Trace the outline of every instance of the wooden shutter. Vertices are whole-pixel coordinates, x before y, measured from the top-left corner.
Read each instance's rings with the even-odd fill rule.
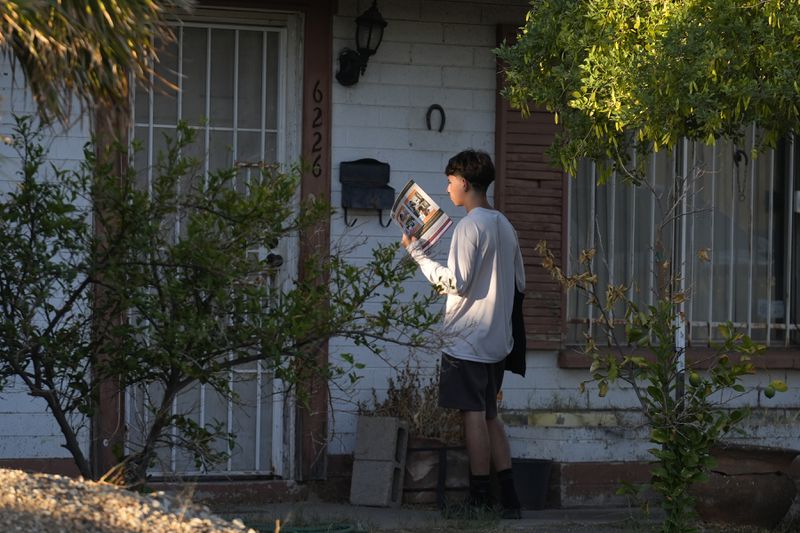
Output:
[[[497,173],[495,188],[495,204],[508,218],[517,230],[526,270],[526,294],[524,309],[528,349],[561,349],[563,336],[565,296],[560,285],[543,267],[534,246],[541,240],[545,240],[557,259],[558,265],[562,264],[562,251],[566,249],[565,233],[566,229],[566,175],[549,163],[544,151],[552,144],[558,128],[551,113],[535,109],[528,118],[524,118],[498,95],[504,83],[502,64],[498,64],[495,161]],[[516,27],[503,25],[498,27],[498,42],[515,40]]]

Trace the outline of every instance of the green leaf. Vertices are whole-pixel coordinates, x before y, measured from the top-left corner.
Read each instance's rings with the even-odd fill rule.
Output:
[[[770,385],[778,392],[785,392],[789,389],[788,388],[787,384],[783,381],[778,379],[770,381]]]
[[[667,430],[661,429],[654,429],[651,431],[650,440],[660,444],[664,444],[670,441],[670,434]]]

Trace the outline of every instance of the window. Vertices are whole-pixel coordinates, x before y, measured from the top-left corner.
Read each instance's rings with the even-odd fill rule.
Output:
[[[177,122],[183,120],[198,133],[191,154],[203,162],[203,173],[239,164],[246,168],[253,165],[285,162],[287,158],[284,85],[278,82],[287,76],[285,62],[280,60],[286,47],[286,29],[185,23],[175,28],[176,40],[161,52],[156,75],[179,90],[170,90],[156,79],[155,90],[136,89],[134,100],[134,125],[133,136],[143,148],[136,156],[135,165],[137,169],[148,169],[139,175],[143,185],[149,185],[153,165],[158,154],[165,146],[164,135],[173,135]]]
[[[752,127],[739,147],[728,141],[719,141],[713,146],[684,141],[674,151],[648,156],[646,183],[636,187],[624,185],[617,175],[605,185],[595,186],[597,178],[593,163],[583,162],[576,179],[569,179],[568,232],[569,251],[568,270],[576,272],[580,250],[595,248],[592,269],[598,274],[599,286],[624,283],[631,299],[641,306],[652,302],[672,278],[683,284],[689,299],[684,308],[689,329],[687,336],[691,346],[704,346],[718,338],[717,325],[730,321],[757,341],[774,347],[798,344],[798,316],[800,312],[797,267],[798,236],[796,208],[798,152],[792,139],[782,141],[774,150],[762,151],[756,158],[750,157],[757,133]],[[567,300],[567,344],[580,344],[586,329],[595,327],[597,316],[583,295],[571,290]],[[685,194],[676,193],[680,183],[685,183]]]

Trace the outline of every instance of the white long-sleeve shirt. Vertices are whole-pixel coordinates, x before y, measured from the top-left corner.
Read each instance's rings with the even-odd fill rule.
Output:
[[[444,352],[458,359],[489,363],[498,362],[507,356],[513,345],[511,319],[515,285],[521,292],[525,286],[524,267],[516,233],[512,225],[503,214],[496,210],[477,207],[473,209],[455,226],[446,267],[422,253],[419,241],[412,242],[407,249],[427,279],[447,294],[443,327],[446,345]]]

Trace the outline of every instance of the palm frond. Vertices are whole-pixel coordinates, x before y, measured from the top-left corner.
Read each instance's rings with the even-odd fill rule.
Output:
[[[19,65],[35,101],[41,118],[48,122],[55,120],[66,124],[75,101],[83,108],[127,105],[130,79],[148,86],[155,75],[154,66],[158,61],[158,46],[171,41],[174,37],[166,19],[169,14],[189,10],[193,4],[192,0],[6,0],[0,3],[0,49]]]

